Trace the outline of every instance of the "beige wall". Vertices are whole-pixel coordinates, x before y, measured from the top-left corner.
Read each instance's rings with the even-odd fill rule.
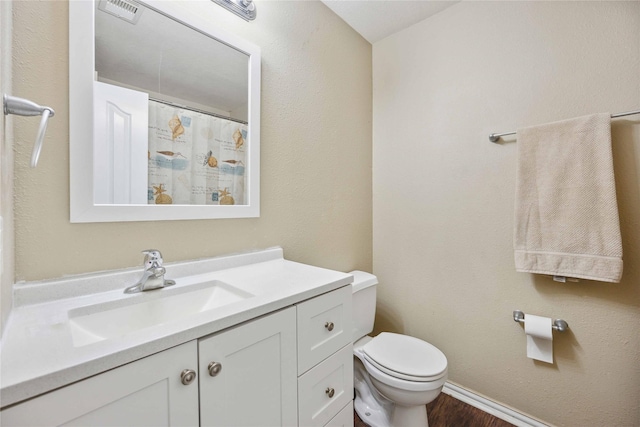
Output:
[[[68,89],[68,5],[66,1],[16,1],[15,5],[14,78],[15,93],[53,107],[57,113],[50,123],[38,169],[30,169],[28,165],[32,141],[38,121],[26,120],[16,126],[17,149],[16,158],[16,280],[34,280],[92,271],[141,265],[141,250],[151,247],[161,249],[166,261],[185,260],[280,245],[289,259],[340,270],[371,269],[372,251],[371,143],[372,113],[371,46],[320,2],[258,2],[258,19],[248,23],[210,2],[185,5],[262,48],[261,218],[255,219],[87,224],[69,224]]]
[[[616,120],[613,127],[614,160],[623,237],[625,269],[623,281],[617,285],[588,281],[565,285],[534,275],[514,272],[512,241],[516,141],[498,145],[488,142],[487,134],[598,112],[622,112],[640,108],[640,2],[462,2],[418,24],[373,45],[374,103],[374,271],[380,278],[378,329],[394,329],[426,339],[443,350],[449,360],[449,380],[550,423],[566,426],[640,426],[640,217],[640,115]],[[568,333],[554,335],[555,363],[551,365],[526,359],[524,329],[511,319],[514,309],[544,316],[564,318],[571,325]]]

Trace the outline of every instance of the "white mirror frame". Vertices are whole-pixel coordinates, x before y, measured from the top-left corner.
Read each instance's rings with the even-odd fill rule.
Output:
[[[94,16],[95,6],[93,0],[78,0],[69,2],[69,67],[70,167],[70,219],[72,223],[170,220],[260,217],[260,84],[261,56],[259,47],[236,36],[222,31],[212,23],[187,11],[177,2],[154,0],[141,2],[188,26],[198,30],[249,55],[248,150],[248,159],[246,183],[247,205],[98,205],[94,203],[93,180],[93,95],[93,90],[95,55],[94,41],[95,21]]]

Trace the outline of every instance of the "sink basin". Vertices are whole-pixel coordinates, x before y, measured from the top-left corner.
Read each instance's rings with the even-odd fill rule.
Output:
[[[69,324],[74,346],[79,347],[104,340],[122,336],[138,330],[184,319],[195,314],[203,312],[252,297],[253,295],[223,282],[215,280],[179,288],[168,288],[145,292],[123,300],[114,301],[77,308],[69,311]]]

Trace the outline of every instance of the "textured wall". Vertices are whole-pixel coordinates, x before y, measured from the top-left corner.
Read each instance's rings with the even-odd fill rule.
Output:
[[[614,158],[624,250],[625,271],[621,284],[587,282],[560,284],[543,277],[515,272],[512,241],[517,141],[498,145],[488,142],[487,134],[599,112],[622,112],[640,108],[640,2],[537,2],[462,2],[414,26],[373,45],[374,104],[374,271],[380,278],[378,329],[395,329],[426,339],[441,349],[448,356],[450,380],[551,423],[564,426],[640,426],[640,190],[640,115],[616,120],[613,125]],[[526,359],[524,330],[510,318],[514,309],[544,316],[565,318],[572,329],[567,333],[555,335],[555,365]]]
[[[209,1],[183,2],[186,7],[261,47],[262,51],[261,217],[256,219],[85,224],[69,224],[68,86],[68,5],[66,1],[19,1],[15,3],[14,58],[15,93],[53,107],[57,113],[50,123],[38,169],[29,169],[28,164],[32,140],[37,128],[37,121],[25,120],[16,125],[16,152],[16,280],[34,280],[78,273],[141,265],[140,250],[152,247],[160,249],[166,261],[184,260],[281,245],[289,259],[341,270],[357,268],[370,270],[372,257],[371,131],[372,111],[371,46],[320,2],[259,2],[257,19],[249,24]]]

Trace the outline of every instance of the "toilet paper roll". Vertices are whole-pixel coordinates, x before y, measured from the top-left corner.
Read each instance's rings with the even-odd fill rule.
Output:
[[[527,342],[527,357],[549,363],[553,363],[553,346],[552,323],[552,319],[550,318],[527,314],[526,313],[524,319],[525,321],[524,326]]]

